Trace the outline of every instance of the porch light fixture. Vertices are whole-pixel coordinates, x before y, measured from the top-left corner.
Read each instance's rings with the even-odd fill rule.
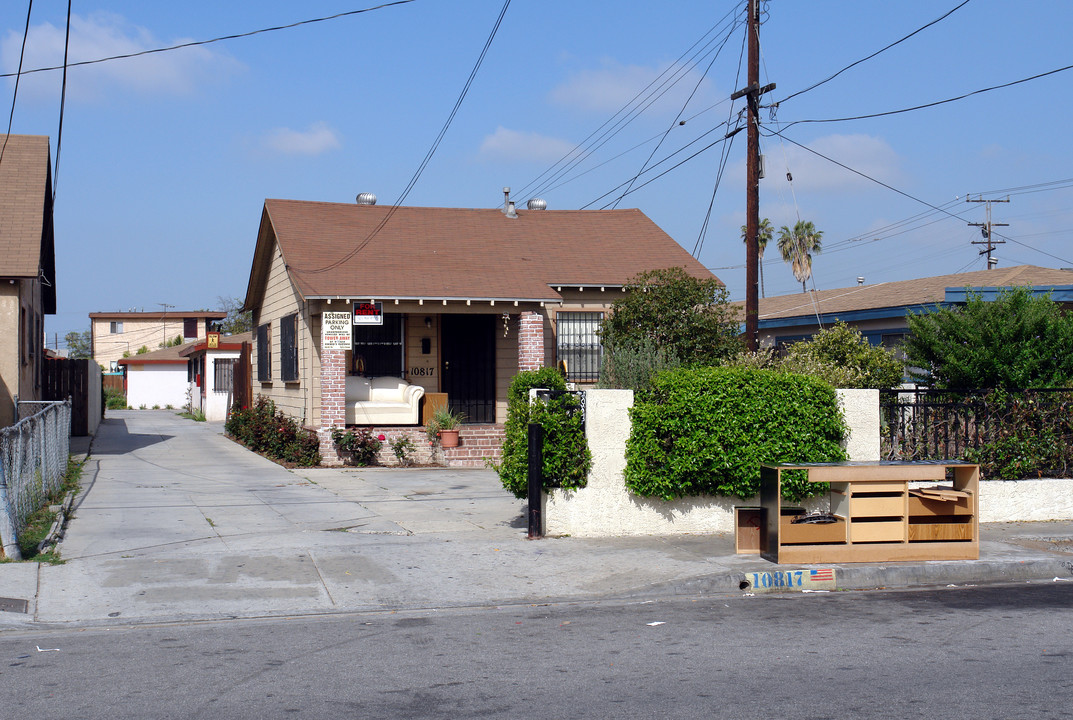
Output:
[[[431,317],[425,317],[424,320],[425,327],[430,329],[432,326],[432,321]]]

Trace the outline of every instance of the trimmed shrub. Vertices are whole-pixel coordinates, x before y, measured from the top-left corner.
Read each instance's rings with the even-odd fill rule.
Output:
[[[632,429],[627,445],[626,485],[634,494],[671,500],[679,497],[709,494],[750,499],[760,492],[760,464],[841,461],[847,459],[841,444],[846,432],[834,389],[818,379],[802,375],[743,368],[695,368],[665,372],[654,378],[652,395],[637,402],[631,411]],[[827,491],[827,484],[807,483],[804,473],[785,473],[782,496],[793,502]]]
[[[565,382],[561,374],[552,367],[533,371],[524,371],[517,374],[511,384],[508,395],[508,413],[500,462],[493,464],[505,488],[519,498],[527,497],[528,471],[528,426],[530,422],[539,423],[544,429],[544,454],[543,471],[545,492],[554,488],[577,489],[585,486],[592,461],[585,437],[579,403],[573,395],[563,393],[545,401],[539,400],[529,405],[529,389],[546,388],[553,391],[566,391]]]

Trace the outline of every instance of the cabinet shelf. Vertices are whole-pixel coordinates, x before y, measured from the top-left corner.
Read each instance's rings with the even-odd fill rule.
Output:
[[[876,562],[913,560],[972,559],[979,558],[978,517],[979,466],[954,461],[929,463],[836,463],[764,465],[761,469],[760,555],[775,563]],[[831,513],[838,521],[821,525],[793,524],[781,502],[781,474],[789,470],[807,470],[809,482],[830,482]],[[910,488],[910,484],[929,483],[942,483],[937,487]],[[949,469],[953,481],[946,478]]]

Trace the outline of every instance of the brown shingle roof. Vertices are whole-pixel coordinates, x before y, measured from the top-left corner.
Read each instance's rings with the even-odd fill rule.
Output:
[[[985,287],[1057,286],[1073,285],[1073,271],[1052,269],[1027,265],[908,280],[805,293],[796,293],[759,300],[759,320],[766,320],[834,313],[842,313],[879,308],[937,304],[944,301],[946,288]]]
[[[0,147],[8,139],[0,167],[0,276],[11,278],[25,277],[36,278],[42,268],[42,243],[50,226],[50,165],[49,140],[48,136],[6,135],[0,134]]]
[[[275,237],[295,286],[304,297],[443,298],[558,300],[553,285],[620,285],[644,270],[679,266],[695,277],[715,277],[639,210],[579,211],[517,211],[518,218],[508,218],[500,210],[399,207],[367,245],[356,251],[388,214],[392,207],[266,199],[247,299],[247,307],[266,279],[268,245]]]

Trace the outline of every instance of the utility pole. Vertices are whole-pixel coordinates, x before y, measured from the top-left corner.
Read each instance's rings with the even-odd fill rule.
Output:
[[[981,241],[972,241],[972,245],[986,245],[985,249],[980,251],[979,255],[987,254],[987,269],[991,269],[997,265],[997,259],[991,256],[996,244],[1005,244],[1005,240],[993,240],[992,227],[1008,227],[1009,223],[993,223],[991,219],[991,202],[1010,202],[1009,196],[1004,200],[985,200],[981,197],[974,200],[967,196],[966,202],[985,203],[985,213],[986,221],[982,223],[968,223],[969,226],[981,227],[981,234],[985,239]]]
[[[759,203],[760,158],[759,147],[759,104],[761,95],[775,88],[774,83],[759,88],[759,0],[747,0],[748,28],[748,86],[732,94],[731,100],[747,97],[747,134],[746,261],[746,341],[748,350],[755,352],[759,347],[758,332]]]
[[[167,313],[169,308],[172,308],[176,306],[170,304],[164,303],[158,303],[163,309],[162,319],[163,325],[163,334],[164,338],[163,343],[163,347],[166,347],[168,343],[167,331],[166,326],[166,319]]]

